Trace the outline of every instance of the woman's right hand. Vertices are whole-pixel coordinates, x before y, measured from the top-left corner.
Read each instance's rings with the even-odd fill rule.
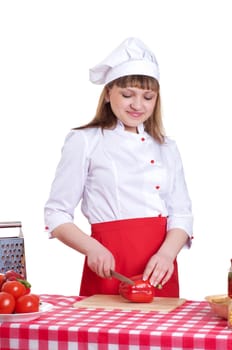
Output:
[[[87,263],[89,268],[99,276],[103,278],[110,278],[111,276],[111,270],[115,270],[115,261],[114,257],[110,251],[100,243],[99,242],[94,240],[88,250],[87,255]]]

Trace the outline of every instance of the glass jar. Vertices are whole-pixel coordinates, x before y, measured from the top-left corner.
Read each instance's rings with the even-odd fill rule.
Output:
[[[228,305],[228,318],[227,322],[228,328],[232,329],[232,301],[230,301]]]

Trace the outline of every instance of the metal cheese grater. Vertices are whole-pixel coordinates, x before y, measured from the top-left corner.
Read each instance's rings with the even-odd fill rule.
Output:
[[[13,270],[16,272],[22,274],[26,279],[26,265],[24,239],[22,231],[22,223],[19,221],[15,221],[11,222],[0,222],[0,273],[4,273],[9,270]]]

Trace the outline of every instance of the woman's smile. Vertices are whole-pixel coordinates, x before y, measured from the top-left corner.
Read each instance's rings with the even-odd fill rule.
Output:
[[[141,117],[143,114],[142,112],[130,111],[126,112],[130,115],[129,116],[133,117],[131,118],[136,118],[136,119]]]
[[[124,124],[126,130],[133,132],[137,132],[137,126],[140,124],[145,122],[152,114],[155,107],[157,95],[156,91],[141,89],[142,88],[130,87],[122,88],[115,85],[108,90],[108,100],[111,105],[111,108],[116,117]]]

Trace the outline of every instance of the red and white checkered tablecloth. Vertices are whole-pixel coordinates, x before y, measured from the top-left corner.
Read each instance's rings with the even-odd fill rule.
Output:
[[[232,350],[232,330],[227,328],[227,321],[213,315],[206,301],[188,301],[170,313],[155,312],[129,311],[86,308],[76,309],[71,306],[79,299],[73,296],[49,295],[41,295],[41,301],[53,304],[53,308],[46,312],[38,319],[29,322],[17,323],[0,322],[0,350],[7,350],[103,350],[107,349],[114,350],[159,350],[185,350],[189,349],[208,350]]]

